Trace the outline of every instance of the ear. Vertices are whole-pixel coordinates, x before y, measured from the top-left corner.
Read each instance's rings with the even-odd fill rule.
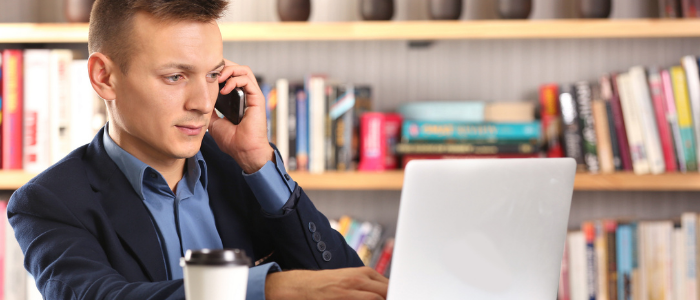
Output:
[[[96,52],[89,56],[88,67],[89,77],[93,88],[101,98],[108,101],[116,99],[116,93],[114,83],[114,73],[119,71],[113,61],[103,54],[98,52]]]

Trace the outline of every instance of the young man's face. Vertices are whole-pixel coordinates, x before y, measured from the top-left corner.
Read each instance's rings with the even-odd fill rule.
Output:
[[[133,33],[130,38],[134,46],[134,52],[129,58],[127,75],[116,71],[117,83],[115,88],[117,97],[112,114],[113,122],[122,129],[120,140],[129,144],[121,146],[158,159],[181,158],[193,157],[198,151],[210,120],[218,93],[218,74],[223,69],[222,38],[216,22],[206,23],[186,21],[176,22],[161,22],[144,13],[138,13],[133,20]]]

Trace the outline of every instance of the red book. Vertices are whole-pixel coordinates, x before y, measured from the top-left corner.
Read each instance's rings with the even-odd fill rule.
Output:
[[[696,18],[698,17],[698,13],[696,0],[681,0],[682,2],[682,7],[683,17],[686,18]]]
[[[361,115],[360,120],[360,162],[358,168],[361,171],[380,171],[384,170],[384,162],[386,154],[386,142],[384,124],[385,119],[384,114],[375,112],[369,112]]]
[[[405,168],[408,163],[412,160],[431,159],[497,159],[520,158],[536,158],[540,156],[537,154],[506,154],[486,155],[470,154],[458,155],[445,154],[447,155],[439,154],[407,154],[403,155],[402,168],[406,169]]]
[[[666,172],[674,172],[677,170],[676,165],[676,158],[669,123],[666,117],[666,113],[667,109],[664,94],[662,79],[659,70],[655,68],[649,69],[649,85],[657,124],[666,168]]]
[[[10,225],[7,218],[7,202],[7,200],[0,201],[0,270],[5,270],[5,251],[6,237],[6,233],[7,231],[5,227]],[[4,295],[4,272],[0,272],[0,295]],[[15,237],[8,237],[11,238]]]
[[[570,300],[569,274],[569,270],[568,263],[569,265],[568,243],[565,243],[564,251],[561,264],[560,270],[560,274],[558,290],[558,295],[557,300]]]
[[[399,161],[398,156],[396,152],[396,146],[400,140],[400,136],[402,121],[402,116],[397,113],[389,113],[385,115],[385,119],[384,123],[386,144],[386,154],[384,164],[385,169],[396,169],[399,165]]]
[[[23,56],[21,50],[4,50],[2,53],[2,71],[3,75],[2,86],[2,114],[3,118],[2,135],[2,163],[3,169],[22,169],[22,146],[23,94]]]
[[[385,243],[384,247],[382,251],[379,259],[375,267],[375,271],[381,274],[385,274],[388,266],[390,262],[393,255],[394,242],[394,238],[389,238]]]
[[[562,134],[561,129],[561,115],[559,107],[558,94],[559,96],[558,85],[554,84],[548,84],[540,87],[540,101],[543,136],[546,144],[546,149],[547,157],[553,158],[556,157],[564,157],[563,149],[560,138]]]
[[[632,162],[628,140],[625,125],[617,84],[617,74],[610,75],[612,94],[610,101],[612,110],[615,129],[618,140],[619,149],[623,170],[628,171],[632,171]]]

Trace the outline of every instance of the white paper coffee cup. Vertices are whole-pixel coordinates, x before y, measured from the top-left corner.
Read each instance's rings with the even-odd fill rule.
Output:
[[[248,272],[250,261],[243,250],[235,249],[212,250],[206,249],[200,250],[188,250],[184,258],[181,258],[180,263],[183,269],[186,300],[244,300],[246,297],[246,292],[248,277]]]

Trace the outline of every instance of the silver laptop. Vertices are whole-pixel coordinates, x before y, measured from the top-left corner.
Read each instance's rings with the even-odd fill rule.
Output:
[[[556,299],[560,265],[564,247],[576,167],[575,160],[568,158],[553,159],[500,159],[411,161],[406,168],[401,200],[388,294],[388,300],[425,299],[475,299],[482,300],[535,299],[539,300]]]

